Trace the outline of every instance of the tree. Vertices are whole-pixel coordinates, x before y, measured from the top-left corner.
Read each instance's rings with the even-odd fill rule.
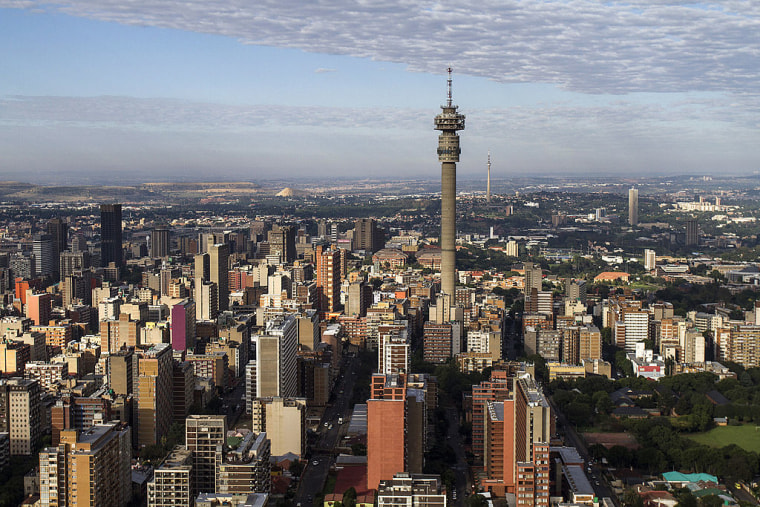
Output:
[[[356,501],[357,493],[354,487],[349,487],[344,493],[342,498],[342,502],[343,506],[348,507],[353,507],[356,505]]]
[[[479,494],[475,494],[468,497],[466,501],[466,507],[488,507],[488,502],[486,498]]]

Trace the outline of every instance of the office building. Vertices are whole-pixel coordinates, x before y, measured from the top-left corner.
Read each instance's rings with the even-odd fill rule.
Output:
[[[53,242],[54,250],[54,260],[57,264],[60,254],[68,249],[68,224],[63,219],[57,218],[53,218],[48,221],[46,227],[48,236],[49,234]]]
[[[40,477],[40,501],[43,506],[60,507],[84,505],[120,507],[128,505],[132,497],[131,462],[131,439],[129,426],[115,422],[104,424],[97,424],[83,431],[72,429],[62,431],[58,447],[48,447],[39,453]]]
[[[566,295],[569,300],[574,302],[579,301],[584,307],[587,303],[587,284],[585,280],[574,279],[567,282],[566,289]]]
[[[160,225],[155,227],[151,234],[150,254],[152,258],[161,258],[168,257],[170,254],[171,245],[170,240],[170,231],[168,227],[164,225]]]
[[[538,291],[542,291],[542,281],[543,275],[541,267],[532,263],[526,263],[523,264],[524,270],[524,293],[526,297],[530,296],[533,290]]]
[[[187,449],[193,452],[193,478],[196,492],[205,493],[216,492],[217,488],[219,468],[221,464],[227,436],[227,417],[222,415],[190,415],[185,419],[186,431],[185,445]]]
[[[307,400],[303,398],[292,398],[269,397],[267,398],[255,398],[252,403],[252,431],[258,434],[265,432],[270,441],[272,456],[282,456],[288,453],[292,453],[298,456],[304,456],[306,449],[306,406]]]
[[[168,431],[173,417],[172,389],[173,371],[171,345],[166,343],[152,345],[148,348],[138,348],[135,353],[138,358],[136,384],[137,420],[137,446],[157,444]]]
[[[209,281],[216,283],[218,294],[218,301],[219,311],[224,311],[228,310],[229,300],[229,285],[228,280],[229,258],[229,245],[225,244],[208,244],[209,262]]]
[[[193,452],[181,446],[176,446],[155,471],[153,477],[147,484],[147,507],[165,507],[192,506],[194,502],[193,461]]]
[[[369,254],[376,252],[384,247],[384,231],[378,227],[375,219],[357,219],[355,223],[353,239],[353,246],[354,250],[362,250]]]
[[[104,204],[100,206],[101,216],[101,266],[106,267],[112,262],[118,267],[123,266],[122,237],[122,209],[121,204]]]
[[[267,323],[264,335],[258,335],[253,338],[256,345],[256,397],[292,397],[297,395],[297,362],[296,357],[298,346],[298,324],[296,318],[292,316],[272,320]]]
[[[25,316],[33,321],[34,325],[39,326],[48,326],[51,317],[52,307],[52,296],[48,293],[35,293],[27,295],[25,309],[26,311]]]
[[[36,451],[36,447],[42,435],[42,426],[41,389],[37,381],[14,377],[6,379],[0,379],[0,432],[10,433],[10,455],[30,455]]]
[[[270,255],[279,255],[280,263],[287,264],[292,264],[296,257],[296,226],[282,226],[275,223],[267,235]]]
[[[698,220],[695,218],[691,218],[686,221],[686,225],[685,246],[697,246],[699,243],[699,229]]]
[[[186,299],[181,302],[174,305],[171,312],[171,341],[173,350],[178,351],[182,351],[193,350],[195,346],[196,334],[196,303],[190,299]]]
[[[635,188],[631,188],[628,193],[629,209],[629,216],[628,221],[629,225],[634,226],[638,225],[639,221],[639,191]]]
[[[52,278],[57,276],[58,268],[58,259],[55,255],[55,246],[52,237],[48,234],[35,234],[33,238],[33,252],[35,263],[35,275],[41,278]]]
[[[441,163],[442,178],[441,197],[441,235],[440,239],[441,255],[441,291],[450,298],[454,297],[456,281],[455,243],[456,237],[456,167],[461,151],[457,131],[465,129],[465,116],[458,112],[458,107],[452,103],[452,81],[451,77],[452,69],[448,68],[447,101],[445,105],[441,106],[442,112],[435,119],[435,129],[440,131],[438,147],[438,158]]]
[[[196,320],[201,321],[211,321],[215,320],[218,314],[218,288],[215,283],[201,280],[200,285],[196,284],[195,289]]]

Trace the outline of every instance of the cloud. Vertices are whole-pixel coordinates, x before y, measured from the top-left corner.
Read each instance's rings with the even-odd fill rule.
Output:
[[[337,69],[327,68],[318,68],[316,69],[315,69],[314,73],[318,74],[327,73],[332,73],[337,72]]]
[[[625,94],[631,92],[666,92],[711,91],[756,94],[756,84],[760,78],[760,37],[760,3],[746,0],[709,1],[705,3],[685,3],[673,0],[635,0],[602,3],[596,0],[431,0],[412,2],[401,0],[345,0],[326,2],[303,2],[299,0],[195,0],[167,2],[163,0],[56,0],[40,2],[0,0],[0,7],[40,8],[78,16],[133,25],[144,25],[221,35],[239,39],[242,43],[300,49],[311,52],[345,55],[406,64],[411,71],[439,73],[451,63],[457,72],[512,83],[552,83],[569,90],[593,94]]]
[[[257,179],[269,175],[313,175],[315,166],[341,176],[371,173],[378,177],[396,177],[410,174],[435,178],[439,170],[435,154],[438,133],[433,130],[430,110],[395,108],[355,108],[263,105],[228,105],[170,99],[151,99],[124,97],[14,97],[0,98],[0,152],[10,155],[4,159],[3,177],[22,178],[42,170],[41,182],[51,178],[50,168],[56,168],[63,178],[68,171],[87,171],[106,180],[112,172],[125,177],[154,173],[170,178],[196,178],[211,171]],[[676,171],[748,173],[757,168],[757,111],[742,97],[701,96],[656,103],[636,102],[633,96],[600,105],[584,105],[571,102],[467,111],[467,129],[461,133],[463,154],[458,171],[463,174],[479,174],[485,163],[485,154],[490,148],[502,174],[514,175],[569,172],[607,174],[627,172],[639,175],[672,173]]]

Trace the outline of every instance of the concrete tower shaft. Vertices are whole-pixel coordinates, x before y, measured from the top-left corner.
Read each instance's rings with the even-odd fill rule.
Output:
[[[434,129],[442,132],[439,136],[438,157],[442,165],[441,216],[441,237],[440,242],[442,254],[441,267],[441,291],[453,299],[455,292],[456,275],[455,258],[456,214],[456,166],[461,152],[457,131],[465,129],[465,116],[457,112],[458,106],[452,104],[452,81],[451,77],[452,69],[448,68],[448,84],[447,104],[441,107],[442,113],[436,116]]]

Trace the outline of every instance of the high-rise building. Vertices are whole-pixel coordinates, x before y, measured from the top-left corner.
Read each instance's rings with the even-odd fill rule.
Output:
[[[452,355],[452,323],[437,323],[429,321],[424,324],[423,335],[423,355],[425,361],[441,364],[445,363]]]
[[[198,279],[196,278],[195,295],[196,320],[203,321],[211,321],[215,320],[218,314],[218,288],[216,284],[212,282],[205,282],[201,281],[199,286],[197,283]]]
[[[371,393],[371,399],[367,400],[367,489],[377,489],[381,480],[391,480],[395,474],[407,471],[407,447],[406,406],[407,388],[405,375],[376,375],[372,376]]]
[[[47,326],[50,320],[52,309],[52,296],[48,293],[37,293],[33,294],[29,294],[26,298],[26,317],[32,320],[35,326]]]
[[[220,466],[217,492],[223,494],[269,493],[271,489],[271,466],[270,462],[271,450],[271,444],[266,432],[255,433],[250,431],[235,449],[231,449],[227,452],[224,460]]]
[[[160,225],[155,227],[151,235],[151,243],[150,245],[152,258],[161,258],[169,256],[171,247],[170,240],[170,229],[165,225]]]
[[[699,229],[698,220],[695,218],[691,218],[686,221],[686,225],[685,246],[695,246],[699,244]]]
[[[634,352],[636,348],[636,343],[643,342],[649,338],[649,329],[650,313],[644,310],[632,309],[625,309],[623,315],[623,321],[625,328],[624,334],[625,338],[625,348],[626,352]]]
[[[33,251],[35,262],[35,272],[37,276],[43,278],[48,277],[52,277],[57,274],[58,268],[58,259],[55,254],[55,247],[52,236],[48,234],[35,234],[33,238]]]
[[[574,302],[577,301],[581,302],[585,306],[587,303],[587,284],[586,280],[576,279],[572,280],[569,280],[566,286],[566,295],[569,300]]]
[[[219,312],[228,310],[229,302],[229,285],[228,280],[229,258],[229,246],[223,243],[214,244],[208,243],[209,265],[209,281],[213,282],[217,284]]]
[[[295,226],[281,226],[275,223],[267,236],[271,255],[279,255],[281,263],[292,264],[296,257],[296,234],[297,230]]]
[[[542,289],[542,279],[543,275],[541,267],[533,264],[534,263],[524,263],[524,292],[527,297],[531,295],[532,290],[541,291]]]
[[[97,424],[85,430],[69,429],[61,432],[60,441],[58,447],[48,447],[39,454],[40,474],[40,499],[43,506],[58,507],[88,505],[126,506],[132,499],[131,463],[131,437],[129,427],[124,424],[114,422],[105,424]]]
[[[24,379],[15,377],[7,379],[0,379],[0,432],[10,433],[10,455],[31,455],[35,450],[42,433],[42,426],[41,389],[39,383],[35,380]]]
[[[173,350],[178,351],[184,351],[191,350],[195,347],[196,333],[196,303],[192,300],[186,299],[172,306],[171,315],[172,319],[171,332],[171,341]]]
[[[123,349],[108,355],[107,364],[107,377],[108,387],[117,395],[130,395],[134,394],[135,374],[138,359],[131,349]]]
[[[455,243],[456,237],[456,166],[461,152],[457,131],[465,129],[465,116],[458,112],[458,106],[452,104],[452,69],[448,68],[447,99],[446,105],[441,106],[442,113],[435,117],[435,129],[440,131],[438,147],[438,158],[442,165],[441,218],[441,291],[450,297],[454,297],[456,278]]]
[[[318,309],[323,312],[336,312],[340,304],[340,284],[341,280],[340,271],[340,255],[338,251],[330,249],[323,251],[321,246],[317,248],[316,257],[317,271],[316,275],[317,291],[317,299]]]
[[[505,252],[506,255],[512,257],[518,257],[519,255],[519,246],[518,242],[514,240],[511,240],[507,242]]]
[[[193,452],[181,446],[177,446],[172,451],[163,461],[160,467],[154,470],[154,475],[147,485],[147,507],[162,507],[189,506],[193,505],[195,489],[193,479]]]
[[[656,267],[656,254],[654,250],[648,249],[644,249],[644,266],[645,270],[650,271],[654,270]]]
[[[369,253],[374,253],[383,248],[384,248],[384,231],[377,227],[377,222],[373,219],[366,218],[356,220],[355,223],[353,241],[353,248],[356,250],[363,250]]]
[[[356,317],[365,317],[367,312],[367,308],[371,307],[373,290],[371,285],[362,280],[349,284],[348,296],[345,313],[347,316]]]
[[[166,343],[152,345],[146,349],[138,349],[136,353],[138,361],[136,384],[137,418],[137,445],[155,445],[168,431],[173,418],[172,389],[173,366],[172,361],[172,349],[170,344]]]
[[[639,200],[638,189],[634,188],[630,188],[628,193],[629,209],[629,217],[628,219],[629,225],[634,226],[638,225],[639,221]]]
[[[53,218],[48,221],[46,226],[47,232],[52,238],[54,244],[56,257],[62,252],[68,250],[68,224],[63,219],[57,218]]]
[[[297,372],[298,322],[294,316],[268,321],[264,335],[257,335],[253,339],[256,344],[256,381],[255,396],[260,398],[265,397],[292,397],[297,395]]]
[[[520,374],[513,379],[514,389],[507,398],[500,402],[487,401],[484,424],[485,433],[484,437],[485,449],[484,462],[487,478],[482,485],[499,496],[509,493],[526,495],[530,493],[531,502],[517,501],[519,505],[535,505],[548,506],[550,488],[549,473],[548,444],[554,429],[554,419],[549,405],[540,389],[528,374]],[[540,476],[535,472],[539,470]]]
[[[226,444],[227,432],[227,418],[223,415],[191,415],[186,418],[186,433],[185,444],[188,450],[193,451],[193,477],[196,493],[208,493],[217,491],[219,468],[222,462],[224,448]]]
[[[122,209],[121,204],[103,204],[100,206],[101,216],[101,266],[106,267],[112,262],[118,267],[123,266],[122,237]]]
[[[306,398],[291,398],[269,397],[267,398],[256,398],[252,405],[252,432],[259,433],[265,432],[271,443],[271,454],[275,456],[281,456],[288,453],[292,453],[302,457],[306,450]]]

